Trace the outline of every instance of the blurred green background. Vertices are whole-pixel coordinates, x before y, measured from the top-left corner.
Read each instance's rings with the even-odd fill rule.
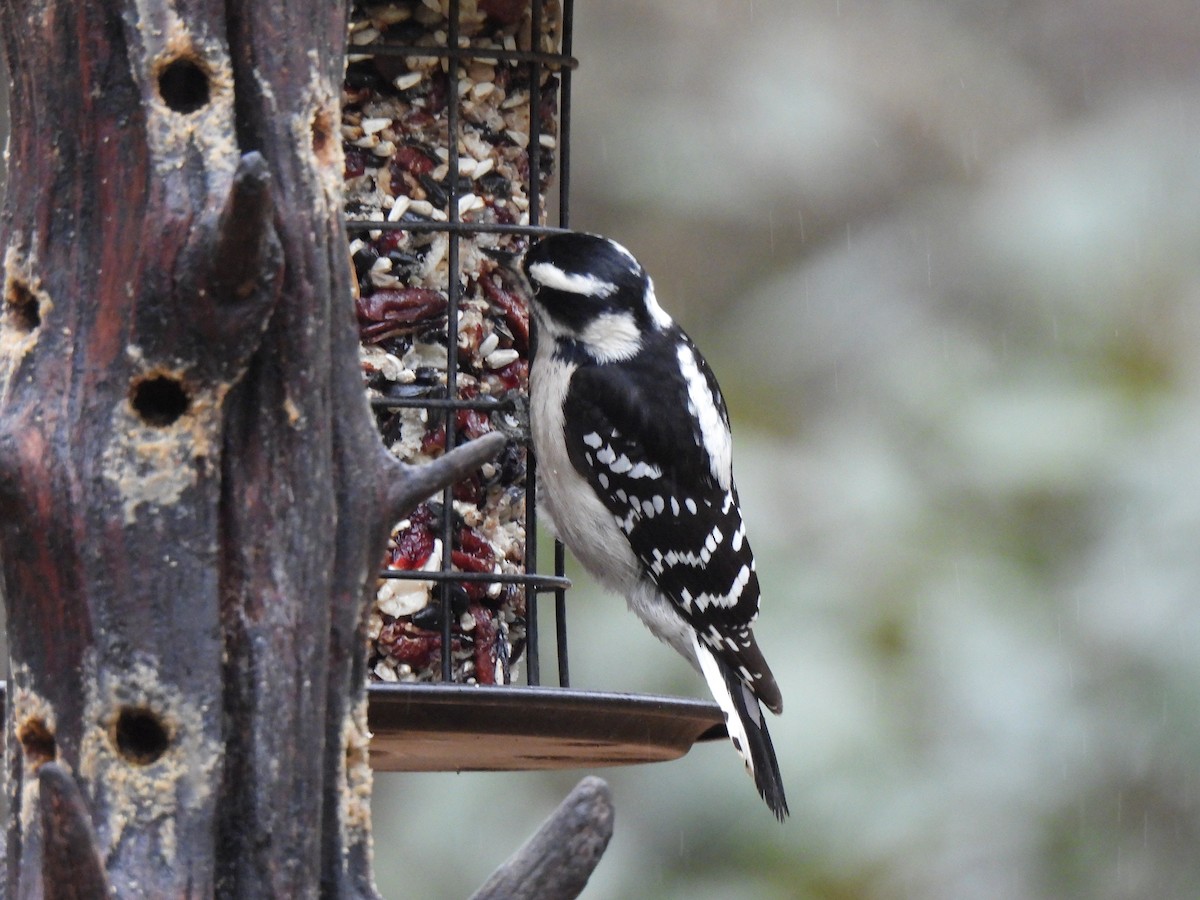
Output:
[[[735,419],[735,469],[765,591],[759,637],[785,691],[785,714],[771,723],[794,815],[782,828],[770,817],[728,745],[706,744],[675,763],[601,771],[616,795],[616,834],[584,897],[725,900],[892,898],[1195,898],[1200,894],[1200,367],[1200,21],[1194,0],[822,0],[578,1],[572,224],[621,239],[655,275],[660,299],[701,345],[720,377]],[[388,898],[466,897],[534,828],[583,773],[377,776],[375,809],[378,882]],[[576,570],[580,587],[570,593],[572,676],[577,687],[705,695],[698,676]]]

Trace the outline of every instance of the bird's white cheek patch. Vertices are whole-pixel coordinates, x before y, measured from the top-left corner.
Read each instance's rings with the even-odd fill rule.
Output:
[[[598,316],[584,328],[580,335],[580,341],[597,361],[601,363],[615,362],[632,358],[641,348],[641,335],[631,313],[605,313]]]

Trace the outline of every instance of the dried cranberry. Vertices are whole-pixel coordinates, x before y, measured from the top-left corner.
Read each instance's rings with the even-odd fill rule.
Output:
[[[438,455],[444,451],[446,434],[444,425],[438,425],[437,427],[427,430],[422,437],[421,444],[421,452],[427,455]]]
[[[421,129],[431,127],[435,122],[434,118],[428,111],[414,107],[404,115],[404,124],[407,131],[420,131]]]
[[[457,411],[456,421],[459,434],[473,440],[491,431],[491,424],[488,415],[481,410],[466,409]]]
[[[441,521],[441,503],[435,505],[431,500],[422,503],[410,514],[409,521],[414,524],[422,526],[430,530],[435,530]]]
[[[441,637],[438,633],[419,629],[406,622],[398,620],[388,624],[382,628],[377,642],[379,649],[398,662],[405,663],[416,669],[426,668],[440,660]]]
[[[371,154],[364,149],[350,145],[344,145],[344,157],[345,161],[344,178],[352,178],[362,176],[366,171]]]
[[[488,299],[503,315],[513,338],[516,349],[523,354],[527,353],[529,341],[529,313],[524,301],[515,293],[504,288],[489,277],[483,277],[479,283]]]
[[[453,564],[463,571],[474,572],[492,572],[492,565],[490,560],[478,557],[468,552],[460,550],[453,550],[451,555]]]
[[[473,557],[487,561],[487,568],[479,571],[490,570],[495,558],[494,550],[492,546],[482,534],[472,528],[465,527],[460,530],[458,537],[458,543],[464,553],[470,553]]]
[[[455,484],[453,488],[453,499],[463,502],[478,505],[483,498],[482,484],[478,475],[474,475]]]
[[[475,676],[477,683],[490,685],[495,683],[497,656],[497,643],[499,632],[494,612],[478,604],[474,604],[467,609],[476,622],[473,632],[474,649]]]
[[[394,229],[390,229],[383,232],[377,241],[375,242],[377,251],[380,255],[388,255],[394,251],[397,251],[403,245],[407,238],[406,233],[402,230]]]
[[[528,4],[525,0],[479,0],[477,7],[479,11],[484,13],[490,20],[499,25],[505,26],[519,23]]]
[[[436,162],[421,149],[410,145],[405,145],[398,148],[392,159],[392,166],[400,172],[407,172],[415,176],[431,172],[435,168]]]
[[[366,297],[360,298],[355,306],[360,322],[395,321],[406,324],[412,324],[444,313],[448,305],[448,299],[438,291],[425,288],[405,288],[401,289],[381,289]]]
[[[458,569],[466,572],[487,573],[494,571],[495,553],[488,541],[474,529],[463,527],[458,533],[459,548],[452,551],[451,556],[452,562]],[[486,599],[489,586],[488,582],[463,582],[462,584],[469,598],[475,602]]]
[[[492,212],[494,217],[494,221],[499,224],[514,224],[517,220],[511,209],[507,206],[502,207],[495,205],[495,200],[491,198],[486,198],[485,202],[487,206]]]
[[[394,541],[395,545],[390,554],[389,568],[409,571],[419,569],[428,561],[434,546],[434,535],[426,524],[414,523],[410,520],[410,525],[396,535]]]
[[[400,330],[411,329],[445,313],[449,301],[440,292],[424,288],[405,288],[401,289],[380,289],[367,296],[356,298],[356,310],[360,326],[360,337],[364,340],[376,340]]]
[[[528,361],[519,359],[494,372],[495,376],[506,390],[514,390],[522,388],[528,383]]]

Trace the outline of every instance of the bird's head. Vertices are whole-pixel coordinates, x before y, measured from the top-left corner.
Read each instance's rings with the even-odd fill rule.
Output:
[[[521,266],[531,288],[531,304],[542,332],[557,341],[571,341],[601,362],[628,358],[639,350],[647,333],[669,327],[673,322],[656,300],[652,281],[632,254],[617,242],[596,235],[577,232],[552,234],[540,240],[527,251]]]

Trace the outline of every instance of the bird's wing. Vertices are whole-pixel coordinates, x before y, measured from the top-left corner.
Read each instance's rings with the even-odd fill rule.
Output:
[[[690,417],[653,415],[665,402],[687,405],[689,387],[667,369],[657,373],[632,370],[632,365],[610,364],[577,368],[567,398],[565,438],[570,461],[603,501],[661,594],[670,600],[704,645],[733,670],[771,710],[781,708],[779,691],[750,628],[757,614],[760,588],[732,480],[723,488]],[[714,381],[710,381],[715,405],[724,420],[724,407]]]

